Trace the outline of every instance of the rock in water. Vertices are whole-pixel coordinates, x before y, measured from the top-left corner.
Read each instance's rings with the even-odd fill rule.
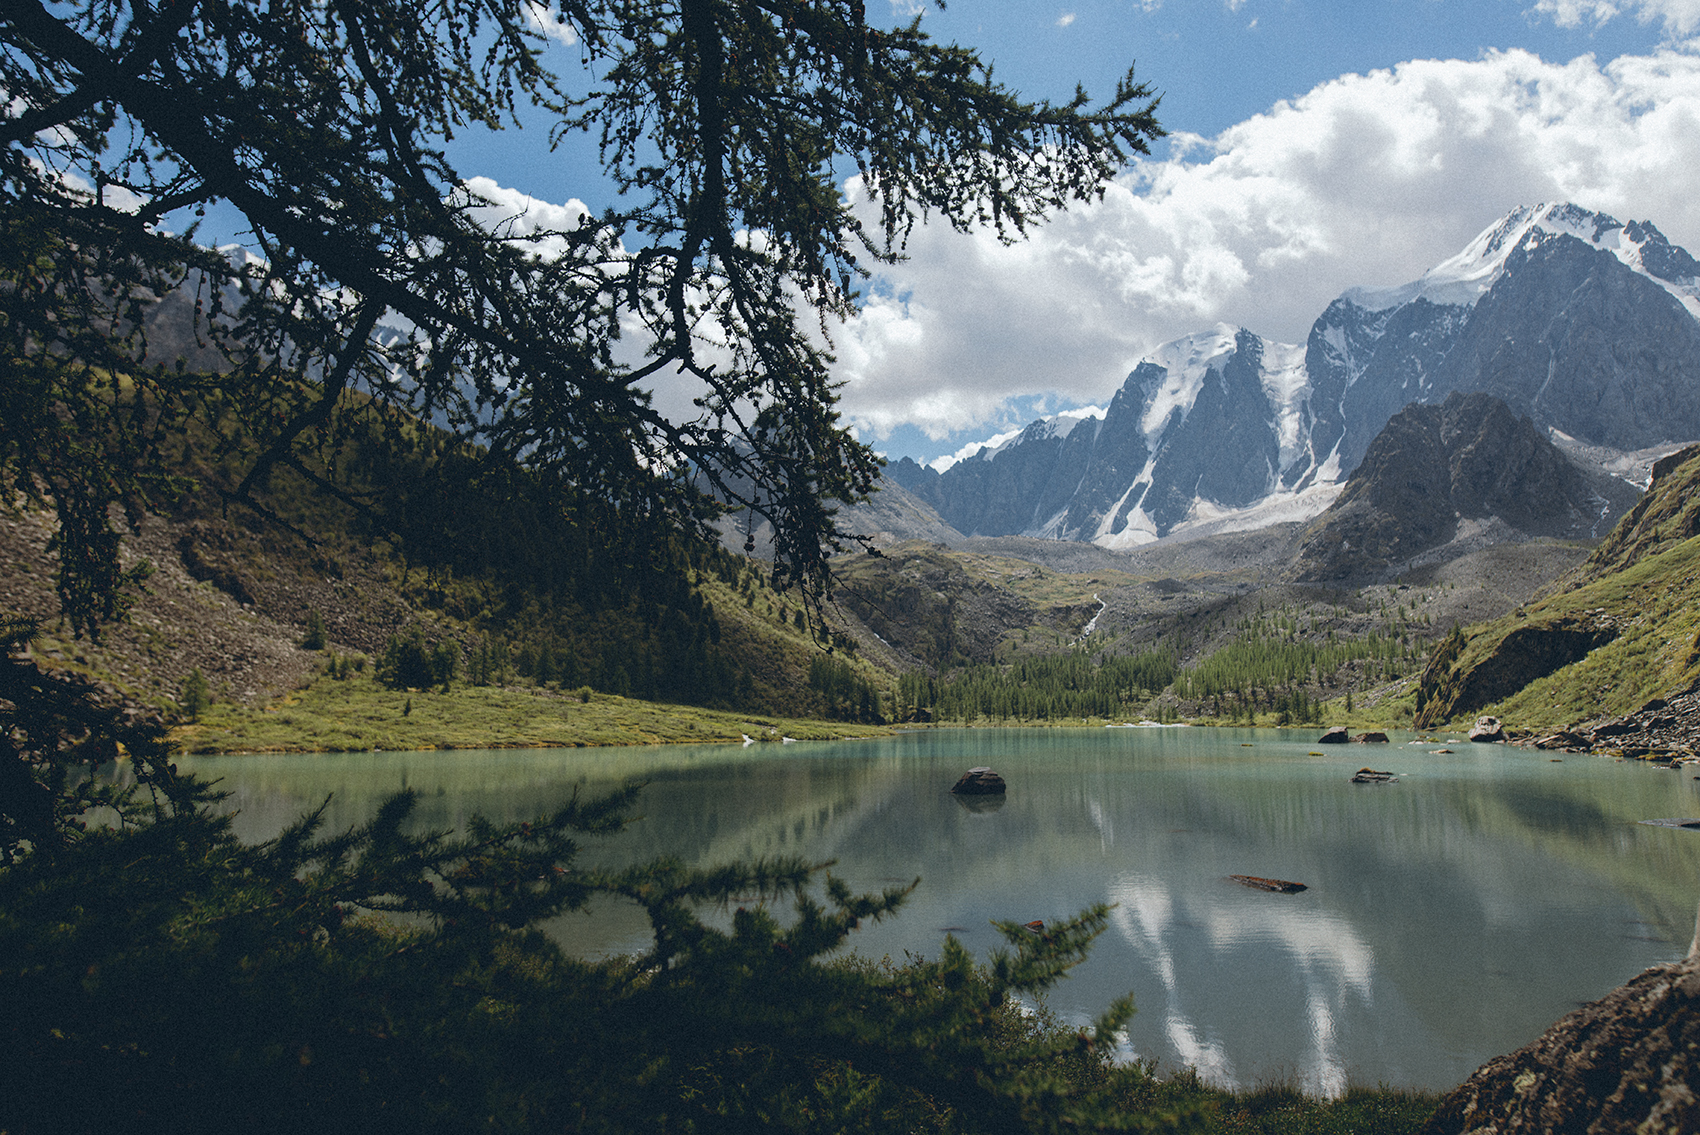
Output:
[[[1388,783],[1396,780],[1396,775],[1390,771],[1380,771],[1365,767],[1359,770],[1351,779],[1353,783]]]
[[[1489,715],[1484,715],[1477,718],[1469,734],[1469,740],[1473,742],[1489,743],[1503,741],[1504,737],[1502,722],[1499,718]]]
[[[1373,743],[1378,744],[1389,743],[1389,737],[1385,732],[1375,731],[1360,733],[1354,740],[1358,743]]]
[[[1350,739],[1349,730],[1344,726],[1336,726],[1330,728],[1319,738],[1318,743],[1347,743]]]
[[[1241,875],[1229,875],[1229,879],[1251,888],[1276,893],[1292,894],[1302,892],[1308,889],[1307,885],[1290,881],[1270,878]]]
[[[1509,1135],[1514,1132],[1572,1132],[1603,1135],[1700,1131],[1700,1099],[1694,1088],[1700,1081],[1700,951],[1692,948],[1685,961],[1652,967],[1605,997],[1565,1016],[1530,1046],[1488,1062],[1446,1097],[1422,1135]]]
[[[990,768],[982,766],[972,768],[961,777],[951,789],[952,793],[974,795],[1000,795],[1006,793],[1006,785],[1002,777]]]

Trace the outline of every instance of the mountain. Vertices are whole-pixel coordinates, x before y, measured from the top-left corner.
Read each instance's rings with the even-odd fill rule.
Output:
[[[1307,530],[1294,567],[1298,582],[1360,581],[1397,573],[1421,553],[1448,544],[1497,519],[1501,540],[1512,535],[1581,539],[1601,537],[1634,504],[1638,494],[1630,484],[1572,461],[1526,418],[1517,416],[1502,400],[1486,393],[1450,393],[1440,405],[1413,403],[1394,415],[1373,441],[1339,497]]]
[[[1490,393],[1542,432],[1609,450],[1630,450],[1700,439],[1700,263],[1646,222],[1628,223],[1562,203],[1519,208],[1482,233],[1458,254],[1403,287],[1349,289],[1318,316],[1304,345],[1284,345],[1226,324],[1167,343],[1138,364],[1101,415],[1043,419],[939,472],[905,460],[888,468],[886,476],[935,507],[946,522],[970,536],[1024,535],[1126,548],[1174,535],[1243,530],[1279,520],[1309,520],[1329,507],[1388,420],[1410,403],[1439,403],[1454,391]]]

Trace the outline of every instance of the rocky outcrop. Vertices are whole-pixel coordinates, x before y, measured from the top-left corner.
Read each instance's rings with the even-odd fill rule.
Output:
[[[1574,464],[1525,418],[1516,417],[1504,402],[1484,394],[1452,394],[1440,405],[1411,404],[1393,416],[1372,443],[1338,499],[1312,525],[1300,549],[1294,577],[1301,582],[1336,582],[1380,578],[1426,551],[1454,540],[1463,521],[1499,520],[1524,537],[1585,538],[1598,535],[1633,505],[1638,494],[1626,483]]]
[[[1003,778],[989,767],[979,766],[970,769],[960,777],[950,791],[962,795],[1001,795],[1006,793],[1007,787]]]
[[[1608,718],[1519,740],[1523,746],[1552,751],[1608,753],[1639,758],[1673,760],[1700,757],[1700,685],[1665,696],[1651,699],[1633,713]]]
[[[1514,694],[1532,682],[1584,658],[1588,652],[1614,640],[1618,632],[1617,620],[1600,608],[1579,614],[1536,618],[1507,632],[1487,653],[1472,660],[1463,658],[1444,645],[1434,654],[1419,683],[1417,727],[1423,728],[1476,710]]]
[[[1529,1046],[1487,1063],[1444,1099],[1423,1135],[1500,1135],[1570,1132],[1589,1135],[1638,1135],[1700,1131],[1700,984],[1700,951],[1693,948],[1682,962],[1653,967],[1603,998],[1567,1015]]]
[[[1468,735],[1470,742],[1485,743],[1495,743],[1505,740],[1502,720],[1496,716],[1484,715],[1477,718]]]
[[[997,646],[1009,631],[1042,624],[1074,636],[1098,608],[1097,603],[1084,606],[1059,605],[1045,608],[991,582],[974,578],[943,547],[910,545],[894,549],[879,558],[858,557],[841,570],[833,600],[887,644],[928,667],[946,668],[966,662],[991,662]]]

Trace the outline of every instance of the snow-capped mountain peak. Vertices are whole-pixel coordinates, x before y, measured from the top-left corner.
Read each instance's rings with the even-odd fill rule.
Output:
[[[1639,222],[1627,226],[1608,215],[1567,203],[1521,206],[1484,231],[1457,254],[1407,284],[1388,287],[1356,287],[1348,290],[1340,297],[1369,311],[1382,311],[1422,299],[1441,306],[1471,306],[1492,287],[1515,250],[1533,248],[1556,237],[1569,236],[1611,253],[1627,267],[1656,282],[1700,319],[1700,267],[1684,254],[1674,265],[1666,251],[1674,248],[1653,225]]]
[[[1213,329],[1188,335],[1158,347],[1144,360],[1136,374],[1143,376],[1144,409],[1139,421],[1148,446],[1156,446],[1177,410],[1183,419],[1195,402],[1204,378],[1213,370],[1219,370],[1223,362],[1234,353],[1238,328],[1219,322]]]
[[[963,446],[955,452],[926,463],[926,467],[941,473],[964,460],[990,460],[1006,448],[1014,444],[1046,438],[1065,439],[1078,426],[1085,422],[1101,422],[1106,412],[1103,407],[1088,406],[1065,410],[1037,420],[1024,427],[1002,432],[980,441]]]

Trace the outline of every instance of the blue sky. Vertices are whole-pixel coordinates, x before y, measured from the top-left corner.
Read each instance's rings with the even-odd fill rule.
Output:
[[[933,39],[972,46],[993,64],[999,81],[1031,98],[1069,99],[1077,83],[1102,98],[1130,66],[1162,96],[1160,118],[1167,130],[1208,137],[1341,75],[1387,68],[1412,59],[1475,59],[1491,49],[1523,48],[1553,62],[1591,53],[1605,59],[1648,52],[1671,38],[1663,19],[1642,20],[1633,11],[1609,19],[1587,18],[1567,27],[1525,3],[1488,0],[1125,0],[1063,4],[1010,0],[955,0],[942,10],[911,0],[870,0],[869,16],[901,24],[917,14]],[[532,131],[464,135],[450,150],[463,169],[543,200],[560,201],[572,196],[596,205],[594,147],[586,141],[551,154],[542,146],[542,122]],[[572,48],[561,48],[555,67],[570,79],[575,68]],[[1171,150],[1166,140],[1153,149],[1159,159]],[[1700,21],[1700,0],[1690,6]]]
[[[1162,117],[1167,129],[1209,136],[1342,74],[1389,67],[1414,58],[1476,58],[1486,49],[1522,47],[1555,61],[1590,52],[1610,57],[1649,49],[1665,38],[1663,25],[1625,17],[1564,27],[1524,3],[1483,0],[1331,0],[1168,0],[1162,4],[1122,0],[1070,4],[957,0],[944,11],[926,11],[922,21],[935,37],[977,46],[1007,84],[1028,94],[1065,98],[1078,80],[1091,92],[1108,92],[1130,61],[1163,94]]]

